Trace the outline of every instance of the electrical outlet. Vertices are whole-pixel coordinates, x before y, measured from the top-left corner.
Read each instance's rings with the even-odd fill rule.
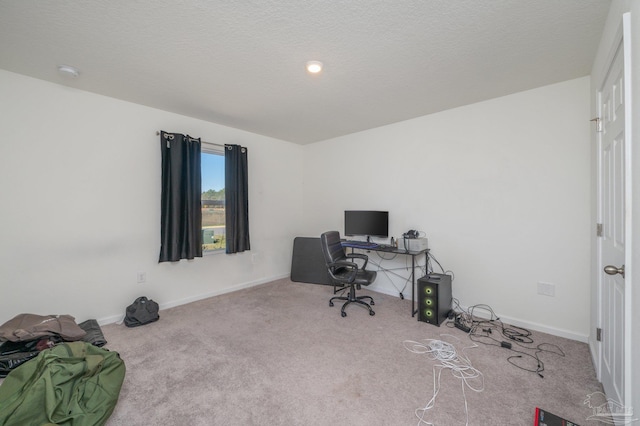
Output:
[[[538,282],[537,286],[538,294],[553,297],[555,297],[555,284],[543,282]]]
[[[142,283],[146,282],[146,272],[138,272],[137,275],[137,281],[138,283]]]

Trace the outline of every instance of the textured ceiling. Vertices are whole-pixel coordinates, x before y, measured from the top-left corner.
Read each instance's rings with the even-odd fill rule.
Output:
[[[253,0],[82,0],[0,0],[0,65],[2,69],[296,143],[305,144],[396,122],[589,74],[610,4],[610,0]],[[303,67],[308,60],[321,60],[326,67],[321,75],[310,76]],[[76,80],[65,77],[56,72],[59,64],[73,65],[82,72]]]

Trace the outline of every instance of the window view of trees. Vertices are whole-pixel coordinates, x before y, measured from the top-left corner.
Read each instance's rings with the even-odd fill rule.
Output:
[[[225,218],[225,201],[224,176],[224,156],[216,153],[210,153],[202,152],[201,157],[202,187],[203,191],[201,195],[203,251],[209,251],[225,249],[226,245]]]
[[[223,187],[222,189],[218,191],[211,189],[208,190],[202,193],[201,199],[204,200],[220,200],[224,201],[225,197],[225,190]]]

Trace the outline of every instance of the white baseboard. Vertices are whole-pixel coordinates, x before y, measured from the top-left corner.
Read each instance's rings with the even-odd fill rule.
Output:
[[[211,292],[189,297],[160,304],[160,310],[168,309],[174,307],[223,294],[229,293],[243,289],[259,285],[272,281],[289,277],[288,273],[286,274],[263,278],[257,280],[239,284],[229,287]],[[548,326],[541,324],[522,320],[515,318],[498,315],[503,322],[528,329],[578,341],[585,343],[589,343],[589,336],[585,334],[576,333],[569,330]],[[124,314],[120,314],[98,319],[99,325],[104,325],[114,323],[121,323],[124,318]],[[399,293],[394,289],[369,287],[369,290],[395,297],[400,297]],[[404,298],[410,300],[411,296],[411,289],[405,289],[409,294],[403,294]],[[462,309],[467,310],[467,308],[461,306]]]
[[[516,326],[523,327],[530,330],[541,332],[585,343],[588,343],[589,336],[585,334],[576,333],[569,330],[548,326],[533,322],[525,321],[514,318],[502,316],[498,317],[504,322]]]
[[[381,287],[377,287],[370,286],[366,287],[366,288],[372,291],[373,291],[391,296],[398,297],[400,297],[399,293],[396,289],[392,289]],[[407,286],[407,287],[403,293],[404,299],[409,299],[410,301],[411,295],[411,290],[410,286]],[[407,292],[410,294],[405,294],[405,292]]]
[[[585,334],[576,333],[572,331],[560,328],[552,327],[537,323],[500,315],[496,314],[504,323],[525,328],[534,331],[542,332],[556,336],[578,341],[585,343],[588,343],[589,336]],[[391,290],[393,289],[383,288],[367,287],[371,290],[380,293],[396,297],[400,297],[397,291]],[[405,289],[409,294],[402,293],[405,299],[411,299],[411,289],[409,285],[409,289]],[[469,308],[461,306],[461,309],[466,310]]]
[[[283,275],[268,277],[253,281],[238,284],[233,286],[202,294],[163,303],[159,305],[160,310],[163,310],[182,305],[223,294],[229,293],[280,279],[286,278],[290,275],[288,273]],[[124,314],[119,314],[101,318],[97,320],[100,325],[103,325],[115,323],[122,323],[124,319]]]

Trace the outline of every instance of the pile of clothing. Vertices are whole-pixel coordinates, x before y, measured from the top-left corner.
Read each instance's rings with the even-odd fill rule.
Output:
[[[70,315],[50,315],[20,314],[0,326],[0,377],[6,377],[10,371],[27,361],[37,356],[40,351],[51,348],[60,342],[85,341],[95,346],[102,347],[107,343],[100,327],[96,320],[91,319],[77,325],[74,317]]]
[[[103,425],[115,408],[125,374],[125,366],[118,353],[102,348],[106,341],[96,320],[89,320],[77,325],[71,315],[47,315],[21,314],[0,326],[0,377],[6,377],[0,385],[0,425],[52,424],[69,426]]]

